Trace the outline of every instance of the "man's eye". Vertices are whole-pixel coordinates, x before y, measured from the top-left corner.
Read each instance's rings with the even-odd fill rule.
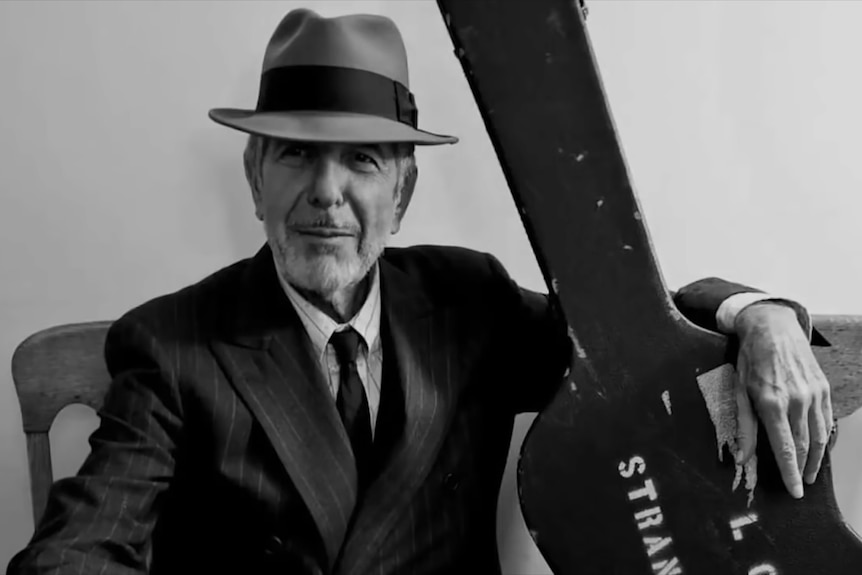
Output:
[[[309,152],[308,148],[300,146],[285,146],[282,151],[280,155],[283,158],[293,158],[304,159],[309,156]]]
[[[369,155],[358,151],[355,155],[355,159],[358,163],[366,165],[370,167],[377,167],[377,163],[375,159]]]

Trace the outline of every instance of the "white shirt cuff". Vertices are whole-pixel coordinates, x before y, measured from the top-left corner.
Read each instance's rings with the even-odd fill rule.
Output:
[[[730,296],[723,301],[716,312],[717,329],[722,333],[730,335],[735,333],[735,322],[740,312],[747,307],[755,303],[768,300],[782,303],[792,308],[796,313],[803,330],[810,341],[812,332],[812,324],[810,316],[804,306],[792,300],[778,298],[766,293],[745,292]]]

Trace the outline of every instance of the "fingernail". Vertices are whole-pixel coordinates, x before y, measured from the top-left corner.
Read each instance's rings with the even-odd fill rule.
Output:
[[[806,474],[804,478],[805,483],[810,485],[814,483],[816,479],[816,474],[814,473],[810,473],[812,474]]]
[[[790,492],[793,498],[797,499],[801,499],[803,496],[803,486],[798,483],[792,486]]]

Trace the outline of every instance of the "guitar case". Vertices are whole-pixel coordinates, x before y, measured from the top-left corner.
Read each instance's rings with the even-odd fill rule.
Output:
[[[831,466],[827,455],[815,485],[805,486],[805,498],[794,501],[784,488],[762,428],[757,455],[746,466],[735,465],[736,408],[733,396],[735,348],[727,338],[692,325],[677,311],[665,287],[630,180],[585,28],[582,6],[571,0],[437,0],[553,298],[570,325],[574,361],[555,397],[537,417],[523,444],[518,470],[519,492],[525,520],[541,553],[555,574],[756,575],[848,575],[862,572],[862,543],[842,519],[833,493]],[[860,317],[832,316],[815,318],[822,335],[834,344],[817,351],[827,376],[841,384],[852,405],[836,401],[836,413],[843,415],[858,405],[858,389],[851,380],[860,373]]]

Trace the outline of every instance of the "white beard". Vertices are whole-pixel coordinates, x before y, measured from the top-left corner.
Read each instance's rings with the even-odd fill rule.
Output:
[[[328,301],[333,294],[359,284],[366,276],[382,253],[386,243],[386,237],[378,242],[369,241],[364,237],[360,237],[358,250],[322,246],[312,250],[305,249],[288,240],[282,227],[273,234],[267,233],[268,241],[275,256],[276,267],[282,278],[295,287],[312,292]]]

